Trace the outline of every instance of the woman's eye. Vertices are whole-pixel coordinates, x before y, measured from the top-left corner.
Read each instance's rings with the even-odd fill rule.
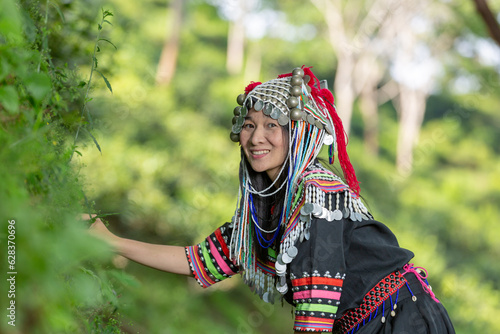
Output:
[[[245,123],[247,124],[243,124],[243,128],[249,129],[253,128],[253,124],[249,123]]]
[[[269,123],[268,126],[270,128],[276,127],[279,126],[275,123]]]

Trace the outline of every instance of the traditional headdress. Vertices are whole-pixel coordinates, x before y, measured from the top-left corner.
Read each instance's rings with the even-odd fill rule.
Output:
[[[282,234],[275,269],[278,280],[276,287],[281,294],[286,293],[287,287],[283,279],[287,264],[296,256],[297,250],[295,244],[298,239],[308,238],[307,234],[311,213],[324,218],[341,219],[345,213],[324,212],[325,205],[320,206],[323,197],[318,193],[316,198],[311,198],[311,194],[318,191],[307,191],[306,177],[307,171],[315,161],[323,145],[329,146],[329,160],[332,165],[336,151],[348,188],[339,178],[330,173],[349,195],[349,204],[352,209],[353,220],[370,215],[359,200],[359,185],[353,168],[346,151],[346,135],[334,105],[333,95],[326,87],[326,81],[319,81],[309,67],[301,67],[264,83],[254,82],[247,86],[244,94],[240,94],[237,98],[239,106],[235,108],[232,129],[230,136],[233,141],[238,142],[240,133],[248,111],[253,108],[278,121],[281,126],[289,126],[289,145],[288,164],[284,164],[280,174],[288,167],[286,177],[277,177],[271,186],[263,190],[256,190],[252,185],[245,162],[241,164],[242,170],[240,189],[240,200],[233,221],[233,232],[230,245],[231,257],[245,272],[245,281],[256,288],[256,292],[266,301],[272,301],[273,297],[275,276],[257,263],[252,244],[251,229],[255,230],[261,247],[267,248],[272,244],[281,230]],[[285,201],[277,229],[270,231],[263,230],[256,218],[252,201],[253,195],[266,196],[272,195],[285,186]],[[270,240],[262,238],[262,232],[270,233],[275,236]]]

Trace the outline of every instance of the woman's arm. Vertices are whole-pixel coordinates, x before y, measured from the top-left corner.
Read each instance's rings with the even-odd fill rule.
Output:
[[[168,272],[185,275],[192,275],[186,255],[184,247],[178,246],[160,245],[147,243],[119,237],[110,232],[99,218],[90,226],[90,233],[106,241],[121,255],[133,261],[153,268]]]

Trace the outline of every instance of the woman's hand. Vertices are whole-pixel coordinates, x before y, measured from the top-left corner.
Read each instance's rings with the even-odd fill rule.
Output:
[[[118,237],[111,232],[109,230],[105,225],[100,218],[97,218],[94,223],[90,226],[89,231],[91,234],[106,241],[111,244],[111,245],[116,246],[116,244]]]
[[[111,245],[116,248],[117,246],[118,241],[119,237],[118,237],[111,232],[105,225],[100,218],[97,218],[94,222],[89,228],[89,232],[90,234],[107,242]],[[90,220],[91,216],[87,214],[83,214],[82,217],[85,220]],[[92,218],[96,216],[94,214]]]

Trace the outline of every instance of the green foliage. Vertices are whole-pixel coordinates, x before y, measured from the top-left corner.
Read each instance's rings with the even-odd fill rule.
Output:
[[[79,166],[68,163],[76,146],[72,142],[74,129],[88,124],[88,118],[74,115],[74,110],[85,104],[88,96],[84,95],[76,73],[69,66],[57,67],[49,49],[48,10],[54,10],[63,18],[63,13],[57,4],[47,1],[44,14],[42,5],[35,1],[23,1],[19,7],[15,1],[2,1],[0,33],[0,174],[2,178],[0,185],[0,237],[2,245],[6,245],[8,225],[15,225],[15,239],[10,238],[15,248],[15,264],[7,271],[17,272],[15,280],[15,295],[7,302],[14,301],[16,306],[15,327],[5,321],[0,324],[1,332],[48,333],[73,333],[77,332],[120,333],[117,291],[132,282],[128,276],[114,270],[104,270],[111,256],[107,246],[91,237],[86,231],[88,224],[80,220],[79,215],[92,209],[83,192]],[[2,256],[2,270],[6,269],[6,257]],[[103,12],[103,17],[109,16],[110,12]],[[85,86],[92,85],[90,79]]]
[[[5,241],[8,219],[16,219],[18,331],[29,333],[163,333],[192,332],[215,333],[289,333],[294,319],[287,304],[270,306],[259,301],[237,277],[204,291],[191,280],[146,268],[114,257],[106,246],[85,234],[87,224],[74,217],[90,210],[120,213],[108,217],[111,229],[119,235],[155,243],[186,245],[198,242],[232,216],[236,204],[239,149],[228,137],[236,97],[250,80],[262,81],[302,64],[313,65],[318,77],[332,79],[336,60],[316,8],[307,3],[263,2],[264,10],[283,9],[291,25],[311,24],[315,30],[312,39],[286,40],[272,35],[247,42],[246,62],[260,63],[260,73],[227,76],[225,64],[228,23],[219,17],[216,8],[203,1],[187,2],[175,78],[169,87],[155,86],[155,70],[165,38],[164,29],[169,12],[163,3],[151,0],[138,2],[110,0],[105,6],[117,15],[101,10],[98,2],[21,1],[21,8],[13,1],[4,1],[0,16],[0,208],[0,239]],[[439,94],[429,99],[425,121],[415,153],[415,170],[410,177],[398,174],[394,167],[397,135],[397,114],[390,102],[379,107],[381,155],[377,158],[366,155],[360,138],[363,126],[358,109],[354,113],[349,152],[361,183],[362,193],[374,215],[394,230],[402,246],[416,252],[415,264],[428,268],[433,289],[447,308],[458,333],[499,332],[494,313],[500,308],[498,225],[500,184],[497,176],[500,171],[499,151],[498,80],[497,71],[453,50],[444,68],[446,72],[439,85]],[[451,38],[487,37],[470,3],[449,5],[458,15],[444,25]],[[478,89],[467,94],[454,92],[450,83],[467,73],[479,83]],[[2,321],[0,331],[12,330]]]

